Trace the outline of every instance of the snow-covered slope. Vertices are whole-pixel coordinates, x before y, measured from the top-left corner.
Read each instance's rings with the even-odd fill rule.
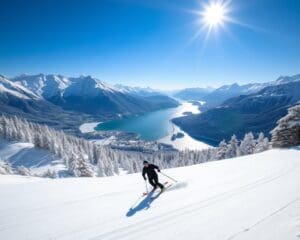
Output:
[[[0,176],[0,239],[85,239],[118,240],[135,239],[146,240],[150,239],[163,240],[167,239],[212,240],[240,239],[247,240],[286,240],[299,239],[300,229],[300,149],[290,149],[288,150],[271,150],[263,153],[227,160],[168,170],[164,172],[180,180],[180,184],[176,185],[152,201],[148,198],[140,198],[141,194],[144,190],[144,183],[140,174],[103,178],[57,179],[53,180],[45,179],[24,178],[17,176]]]
[[[161,95],[165,95],[160,91],[156,90],[149,87],[135,87],[127,86],[119,84],[115,84],[117,85],[114,85],[114,88],[121,92],[126,93],[131,95],[142,96],[150,96]]]
[[[278,86],[283,84],[299,82],[300,80],[300,74],[292,76],[282,76],[277,79],[278,80],[268,82],[260,83],[252,83],[241,85],[234,83],[235,84],[221,86],[221,87],[216,89],[210,93],[206,95],[201,99],[199,99],[205,101],[209,104],[207,105],[213,106],[221,104],[222,102],[228,99],[242,95],[254,94],[262,90],[267,87],[272,87]]]
[[[57,172],[61,176],[65,176],[67,173],[66,167],[63,163],[62,159],[57,158],[56,156],[48,151],[40,149],[34,148],[33,144],[29,143],[19,142],[9,142],[0,138],[0,159],[10,163],[13,168],[17,168],[18,167],[23,166],[31,170],[31,174],[35,174],[42,175],[46,173],[48,169],[49,170]]]
[[[76,132],[79,124],[86,120],[89,116],[82,114],[75,113],[71,111],[64,111],[61,107],[43,99],[42,97],[34,93],[18,83],[12,81],[0,75],[0,114],[3,114],[13,116],[18,116],[36,122],[49,125],[53,127],[70,131]]]
[[[13,79],[11,79],[15,82],[20,84],[29,89],[36,94],[41,97],[45,97],[43,98],[48,99],[55,97],[62,94],[65,88],[67,88],[71,83],[69,79],[68,78],[61,75],[48,74],[48,75],[43,74],[33,75],[29,75],[23,74],[19,76],[18,76]]]
[[[270,84],[272,85],[278,85],[292,82],[296,82],[300,81],[300,74],[296,74],[298,75],[290,76],[281,76],[275,81]]]
[[[50,99],[59,95],[64,95],[65,89],[68,89],[68,94],[78,96],[93,95],[98,94],[99,90],[111,92],[115,92],[132,95],[141,96],[145,96],[162,95],[162,93],[149,87],[144,88],[140,87],[134,87],[117,84],[113,86],[98,79],[90,76],[71,77],[67,77],[62,75],[48,74],[43,74],[31,75],[23,74],[12,79],[15,82],[29,89],[33,92],[42,97],[46,99]]]
[[[21,85],[20,85],[17,83],[12,82],[5,77],[1,75],[0,76],[0,91],[1,95],[6,94],[7,94],[23,99],[34,99],[39,97],[27,89]]]
[[[186,100],[193,100],[198,101],[202,99],[207,95],[213,91],[214,89],[210,87],[205,87],[207,88],[187,88],[177,91],[175,91],[172,95],[177,98],[179,99]]]
[[[77,78],[69,78],[72,83],[68,88],[64,94],[65,97],[72,96],[79,96],[83,97],[86,96],[95,97],[101,93],[102,94],[117,92],[118,91],[108,84],[101,81],[101,80],[94,78],[90,76],[81,76]]]

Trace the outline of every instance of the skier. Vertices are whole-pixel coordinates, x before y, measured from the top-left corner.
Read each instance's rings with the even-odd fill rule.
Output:
[[[143,162],[144,167],[143,168],[142,175],[145,181],[147,180],[145,175],[147,174],[148,179],[149,183],[153,186],[153,191],[158,187],[156,186],[160,187],[161,191],[165,190],[164,189],[164,185],[158,182],[158,176],[155,170],[156,168],[159,173],[160,171],[159,167],[153,164],[150,164],[146,161]]]

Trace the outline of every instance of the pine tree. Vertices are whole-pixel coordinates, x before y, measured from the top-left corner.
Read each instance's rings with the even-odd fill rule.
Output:
[[[258,140],[257,138],[257,143],[254,150],[254,153],[258,153],[263,151],[268,150],[269,146],[269,142],[268,138],[266,138],[262,132],[259,135]]]
[[[271,131],[272,137],[271,142],[273,147],[289,147],[296,146],[300,145],[300,104],[298,104],[288,109],[288,114],[277,122],[277,127],[275,128]]]
[[[252,133],[253,132],[250,132],[245,134],[244,138],[241,143],[240,146],[241,155],[246,155],[254,153],[255,145],[256,147],[256,142]]]
[[[35,124],[19,118],[12,118],[0,115],[0,136],[6,139],[31,142],[37,147],[48,150],[63,160],[71,174],[76,177],[85,176],[93,176],[95,171],[98,176],[108,176],[119,173],[119,167],[130,173],[139,172],[142,168],[143,159],[154,163],[163,168],[177,167],[189,165],[238,156],[241,154],[248,154],[267,149],[268,143],[268,138],[263,138],[260,134],[257,145],[252,133],[246,134],[240,146],[238,146],[238,141],[234,135],[228,144],[224,140],[220,143],[219,147],[200,150],[198,151],[189,150],[179,151],[175,150],[167,151],[158,146],[153,152],[143,152],[143,148],[139,148],[128,151],[113,148],[109,146],[99,146],[84,139],[69,135],[61,131],[57,131],[46,126]],[[45,173],[45,176],[51,176],[50,171]],[[23,170],[28,175],[27,169]]]
[[[77,160],[77,170],[79,174],[79,177],[92,177],[94,175],[93,172],[93,171],[89,163],[87,158],[85,158],[80,152]]]
[[[226,158],[226,153],[228,149],[228,148],[227,144],[225,140],[222,140],[219,145],[217,152],[217,156],[215,157],[219,160],[221,160]]]
[[[16,172],[17,174],[25,176],[30,176],[31,174],[30,170],[27,168],[23,166],[19,166],[18,168],[17,166]]]
[[[9,163],[5,161],[1,160],[1,157],[0,160],[0,174],[13,174],[13,172],[11,167]]]
[[[240,150],[238,145],[238,141],[236,135],[233,135],[231,138],[230,142],[229,143],[228,148],[226,152],[226,158],[231,158],[236,157],[240,155]]]
[[[56,171],[48,169],[42,176],[42,177],[51,178],[58,178],[58,175]]]

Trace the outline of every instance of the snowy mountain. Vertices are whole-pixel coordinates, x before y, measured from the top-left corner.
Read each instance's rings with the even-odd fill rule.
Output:
[[[220,104],[224,101],[228,99],[242,95],[247,95],[259,92],[261,90],[266,87],[279,85],[292,82],[296,82],[300,81],[300,74],[292,76],[280,76],[277,80],[269,82],[259,83],[252,83],[241,85],[236,83],[228,85],[224,85],[216,89],[206,88],[205,89],[201,88],[196,88],[184,89],[180,91],[175,93],[174,96],[180,99],[187,100],[201,100],[206,102],[206,108],[212,107],[216,106]]]
[[[90,76],[70,77],[66,77],[59,75],[48,75],[41,74],[37,75],[22,75],[15,78],[12,80],[18,83],[29,89],[44,99],[64,108],[66,110],[71,110],[98,116],[114,116],[119,114],[126,115],[147,112],[170,107],[174,107],[178,105],[176,101],[160,93],[148,89],[124,87],[125,86],[112,86],[100,80]]]
[[[48,101],[44,100],[41,96],[34,93],[29,90],[23,86],[16,82],[13,82],[6,78],[0,75],[0,110],[2,114],[13,116],[17,116],[25,118],[32,121],[48,125],[59,129],[63,129],[67,131],[78,131],[78,126],[83,122],[83,118],[85,121],[91,117],[84,114],[78,115],[80,114],[64,110],[59,106],[55,105]]]
[[[63,76],[59,75],[44,75],[46,74],[30,75],[23,74],[21,75],[16,77],[12,79],[13,81],[22,85],[44,99],[50,99],[55,98],[62,95],[64,89],[68,87],[71,83],[69,79]]]
[[[16,83],[12,82],[6,78],[4,76],[0,75],[0,92],[2,97],[4,98],[5,96],[7,97],[10,95],[18,98],[27,99],[35,99],[39,97],[21,85],[20,85]]]
[[[175,97],[184,100],[203,100],[205,96],[212,92],[215,89],[208,87],[206,88],[188,88],[177,91],[172,95]]]
[[[135,87],[127,86],[119,84],[114,85],[114,86],[117,90],[122,92],[125,93],[138,96],[150,96],[165,95],[160,91],[156,90],[149,87],[144,87],[146,88],[140,87]]]
[[[211,88],[189,88],[178,91],[172,95],[180,99],[187,100],[205,101],[209,107],[218,105],[219,104],[223,102],[224,100],[244,94],[248,94],[256,92],[267,86],[271,84],[272,83],[253,83],[242,85],[236,84],[238,83],[234,83],[229,85],[224,85],[220,87],[215,89]]]
[[[291,82],[296,82],[300,81],[300,74],[296,74],[298,75],[290,76],[283,76],[279,77],[276,81],[271,83],[271,85],[278,85]]]
[[[247,95],[251,94],[256,93],[267,87],[275,86],[284,84],[289,83],[297,82],[300,81],[300,74],[292,76],[282,76],[277,79],[277,80],[269,82],[259,83],[252,83],[241,85],[237,84],[237,83],[230,85],[226,85],[221,87],[217,89],[207,96],[204,98],[207,100],[213,100],[216,96],[218,102],[222,102],[227,99],[241,95]]]
[[[147,240],[156,239],[160,240],[167,239],[180,240],[184,239],[195,240],[203,239],[218,240],[222,239],[249,240],[298,239],[300,230],[299,224],[300,212],[300,174],[300,149],[274,149],[263,153],[236,158],[229,161],[219,161],[187,167],[164,170],[162,172],[177,179],[179,183],[175,184],[158,197],[153,196],[141,197],[145,189],[145,184],[140,173],[136,174],[103,178],[92,178],[46,179],[8,175],[0,176],[0,202],[1,222],[0,238],[17,240],[26,238],[34,240],[47,239],[81,239],[130,240],[134,239]],[[160,174],[160,181],[171,181]]]
[[[81,76],[76,78],[73,77],[69,79],[71,83],[65,91],[63,95],[64,97],[75,96],[79,96],[88,97],[88,96],[92,97],[96,97],[99,93],[100,91],[103,92],[112,92],[110,93],[118,92],[118,90],[109,85],[110,84],[105,83],[98,79],[94,78],[90,76]]]
[[[92,115],[111,115],[120,114],[129,115],[135,113],[140,113],[157,110],[163,108],[174,107],[178,105],[176,101],[166,96],[159,95],[147,96],[129,94],[128,92],[123,92],[116,88],[106,84],[94,78],[89,76],[81,78],[72,79],[72,83],[65,91],[63,96],[64,102],[62,106],[66,109],[74,110],[91,114]]]
[[[246,95],[254,93],[259,91],[265,87],[271,85],[271,83],[253,83],[242,85],[240,85],[236,83],[229,85],[225,85],[221,87],[216,89],[210,93],[204,96],[203,99],[208,105],[208,107],[215,106],[220,104],[224,101],[231,98],[236,97],[240,95]]]
[[[287,113],[287,109],[300,101],[300,79],[299,75],[291,77],[280,78],[261,90],[253,94],[243,95],[229,99],[218,106],[219,107],[212,108],[198,115],[192,115],[172,120],[184,130],[188,132],[192,137],[206,141],[212,144],[217,144],[223,139],[228,140],[234,133],[240,138],[247,132],[251,131],[256,134],[262,132],[269,137],[269,133],[275,126],[277,121]]]

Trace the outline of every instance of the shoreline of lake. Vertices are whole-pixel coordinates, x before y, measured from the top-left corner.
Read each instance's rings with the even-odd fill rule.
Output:
[[[209,148],[211,146],[203,142],[197,140],[193,138],[184,131],[178,126],[172,122],[172,119],[183,116],[188,113],[193,114],[197,114],[201,113],[199,107],[190,102],[182,102],[182,105],[177,108],[179,108],[177,112],[171,117],[169,121],[172,126],[172,130],[169,134],[162,138],[156,141],[158,141],[158,142],[172,145],[175,148],[179,150],[183,150],[187,149],[192,150],[200,150]],[[185,135],[181,138],[177,138],[174,140],[172,140],[172,136],[179,133],[183,133]],[[202,104],[204,103],[199,103]]]
[[[94,122],[82,124],[79,128],[82,133],[88,133],[100,131],[115,131],[132,132],[138,134],[142,140],[151,141],[156,141],[160,143],[170,144],[175,148],[179,150],[189,149],[192,150],[199,150],[211,147],[210,145],[195,139],[190,136],[178,126],[172,122],[172,119],[189,114],[200,114],[199,105],[184,101],[179,107],[164,109],[139,115],[129,116],[125,118],[121,118],[105,122]],[[172,135],[182,133],[185,135],[180,138],[176,138],[172,140]]]
[[[96,127],[103,122],[91,122],[89,123],[83,123],[83,124],[79,126],[79,131],[80,129],[81,133],[89,133],[94,132]]]

